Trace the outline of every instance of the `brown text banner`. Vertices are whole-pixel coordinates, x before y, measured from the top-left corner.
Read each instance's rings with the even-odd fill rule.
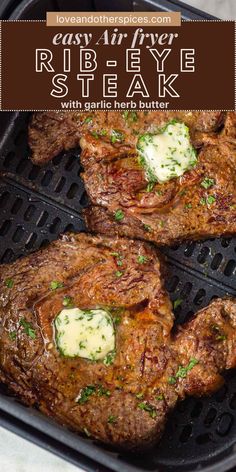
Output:
[[[1,26],[1,110],[20,110],[101,109],[105,110],[134,109],[227,110],[235,110],[235,22],[213,21],[198,21],[182,22],[181,27],[158,27],[148,26],[142,27],[126,26],[118,27],[84,26],[56,27],[47,26],[45,21],[2,21]]]

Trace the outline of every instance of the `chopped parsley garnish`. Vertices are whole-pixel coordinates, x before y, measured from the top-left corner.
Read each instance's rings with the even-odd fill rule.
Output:
[[[155,417],[156,419],[157,413],[156,408],[152,405],[146,402],[142,402],[138,404],[138,408],[139,408],[149,413],[149,416],[154,419]]]
[[[77,403],[82,404],[86,403],[91,395],[95,393],[96,389],[96,387],[92,385],[89,385],[87,386],[81,390],[79,398],[77,401]]]
[[[51,290],[57,290],[55,289],[61,288],[63,287],[63,283],[55,280],[51,282],[50,285]]]
[[[192,370],[193,367],[198,364],[199,361],[197,359],[193,358],[191,358],[188,365],[186,367],[180,366],[178,367],[178,371],[176,373],[175,378],[186,378],[189,371]]]
[[[23,332],[27,335],[33,339],[37,338],[36,337],[36,333],[32,326],[32,324],[28,322],[23,318],[21,318],[20,321],[20,325],[24,328]]]
[[[117,422],[117,416],[113,415],[109,415],[108,418],[107,422],[110,424],[112,424]]]
[[[117,316],[113,317],[113,322],[116,326],[119,325],[121,321],[121,317],[120,316]]]
[[[129,115],[129,111],[128,110],[124,110],[126,111],[122,112],[122,116],[126,121],[128,119]]]
[[[202,205],[206,205],[206,204],[210,205],[214,203],[216,200],[216,198],[212,195],[208,195],[210,196],[205,197],[207,198],[203,197],[200,199],[200,204]]]
[[[174,376],[170,376],[168,379],[168,384],[172,385],[176,383],[176,378]]]
[[[212,325],[211,327],[214,333],[215,337],[216,340],[219,341],[223,341],[227,339],[227,337],[222,329],[217,325]]]
[[[116,263],[118,266],[122,266],[123,265],[123,261],[122,260],[123,256],[120,253],[114,252],[110,254],[112,255],[112,256],[116,258]]]
[[[92,117],[90,116],[89,116],[84,120],[84,124],[87,124],[91,122],[92,121]]]
[[[216,199],[213,195],[209,195],[207,198],[207,204],[213,204],[216,200]]]
[[[139,255],[137,258],[137,260],[139,264],[144,264],[148,262],[148,258],[147,257],[143,255]]]
[[[8,277],[5,281],[5,284],[7,288],[13,288],[14,284],[14,283],[13,279],[9,278]]]
[[[13,331],[9,333],[9,337],[11,340],[15,340],[17,335],[16,331]]]
[[[131,111],[125,110],[122,114],[122,115],[125,120],[130,120],[128,121],[135,123],[133,122],[137,122],[138,118],[137,112],[135,111]]]
[[[227,339],[226,335],[217,335],[216,338],[217,341],[222,341]]]
[[[102,129],[99,134],[101,135],[99,136],[106,136],[107,134],[107,130],[106,129]]]
[[[115,144],[117,142],[122,142],[124,139],[124,135],[121,131],[114,129],[113,129],[111,134],[111,138],[110,139],[112,144]]]
[[[107,366],[111,365],[115,362],[114,361],[116,355],[116,351],[114,350],[112,351],[110,351],[106,356],[103,361],[103,363]]]
[[[150,225],[144,224],[144,227],[145,231],[150,232],[152,231],[152,229]]]
[[[100,384],[97,388],[97,395],[100,396],[105,396],[110,397],[111,393],[108,389],[106,389],[101,385]]]
[[[164,395],[162,394],[158,395],[154,398],[159,401],[165,400],[164,399]]]
[[[151,192],[152,191],[154,187],[156,182],[150,181],[152,182],[149,182],[146,188],[146,192]]]
[[[115,276],[119,278],[120,277],[124,274],[123,273],[122,271],[116,271],[115,274]]]
[[[120,209],[119,209],[115,211],[114,216],[116,221],[120,221],[124,218],[124,214],[122,210]]]
[[[201,185],[202,187],[206,189],[210,188],[215,185],[215,180],[210,178],[204,178],[204,180],[202,180]]]
[[[144,396],[144,394],[140,392],[141,393],[137,393],[136,396],[137,399],[142,399]]]
[[[183,300],[178,298],[173,302],[173,305],[174,309],[175,309],[182,304]]]
[[[63,303],[62,301],[63,306],[70,308],[73,307],[73,299],[69,296],[65,296],[63,299]]]
[[[190,203],[186,203],[185,206],[185,208],[190,209],[192,208],[192,204]]]
[[[95,139],[99,139],[99,134],[95,131],[91,131],[90,133]]]
[[[130,118],[133,122],[137,122],[138,120],[138,115],[136,111],[130,111],[129,114]]]
[[[109,390],[105,388],[101,385],[96,386],[92,385],[89,385],[87,386],[81,390],[80,394],[76,400],[77,403],[82,404],[86,403],[89,399],[91,395],[95,394],[98,396],[104,396],[109,397],[111,394]]]

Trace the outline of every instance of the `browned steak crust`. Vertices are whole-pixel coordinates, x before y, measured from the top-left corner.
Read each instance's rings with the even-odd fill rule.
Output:
[[[236,233],[236,148],[232,143],[217,139],[214,144],[206,146],[200,151],[197,166],[179,179],[174,179],[165,184],[159,184],[150,192],[146,191],[147,182],[143,171],[137,167],[137,163],[127,157],[107,163],[85,167],[84,180],[93,205],[84,211],[87,225],[92,231],[103,233],[123,235],[131,237],[136,237],[155,242],[159,245],[169,245],[187,239],[201,239],[223,235],[231,235]],[[205,178],[213,179],[214,185],[210,188],[206,189],[201,185]],[[123,217],[120,221],[116,221],[115,216],[117,209],[122,209]],[[120,177],[117,184],[117,173]],[[129,164],[131,168],[127,171]]]
[[[120,448],[130,449],[148,446],[160,438],[169,411],[173,409],[178,399],[182,399],[187,395],[201,395],[210,393],[219,387],[223,381],[220,372],[236,366],[236,301],[232,299],[216,300],[207,308],[201,311],[192,321],[178,329],[175,335],[171,334],[173,319],[170,301],[163,287],[160,271],[160,264],[155,251],[147,244],[130,240],[70,234],[63,237],[46,248],[14,263],[0,267],[0,379],[27,404],[37,404],[40,410],[73,430],[86,433],[97,439]],[[72,297],[75,306],[82,308],[106,307],[115,319],[119,313],[120,322],[116,326],[116,356],[113,364],[106,365],[101,361],[94,362],[80,358],[64,358],[56,349],[52,325],[54,318],[61,309],[64,296]],[[76,401],[81,389],[93,386],[93,392],[83,404]],[[122,257],[122,276],[117,277],[117,251]],[[52,291],[49,286],[52,280],[61,281],[65,286]],[[26,330],[25,326],[30,326],[34,336]]]
[[[89,138],[89,153],[95,154],[102,157],[106,154],[112,154],[129,150],[135,147],[137,140],[137,135],[148,131],[152,131],[154,127],[160,126],[167,121],[176,118],[185,122],[191,129],[192,137],[197,145],[201,144],[203,138],[205,133],[213,133],[223,121],[224,115],[222,112],[160,112],[139,112],[135,115],[125,118],[124,114],[119,112],[106,112],[102,111],[90,112],[51,112],[35,113],[32,118],[29,128],[29,144],[32,151],[32,161],[39,166],[49,161],[60,152],[65,149],[70,149],[79,145],[81,137]],[[123,137],[122,142],[112,143],[112,134],[114,129],[122,131]]]
[[[160,245],[169,245],[185,239],[195,239],[234,234],[236,230],[236,113],[208,112],[141,112],[124,114],[119,112],[94,112],[89,114],[73,112],[61,113],[54,113],[48,114],[36,114],[31,124],[29,135],[33,162],[40,163],[50,159],[61,150],[80,144],[82,148],[81,161],[84,168],[83,178],[92,206],[84,212],[87,225],[91,231],[108,234],[113,233],[121,236],[136,237],[155,242]],[[165,183],[148,186],[146,173],[141,164],[135,148],[139,134],[150,132],[174,118],[182,121],[189,126],[192,143],[198,151],[198,164],[181,177],[173,179]],[[112,139],[113,130],[120,130],[122,139]],[[206,189],[202,184],[205,179],[210,179],[214,184]],[[115,217],[118,209],[123,217],[117,221]]]

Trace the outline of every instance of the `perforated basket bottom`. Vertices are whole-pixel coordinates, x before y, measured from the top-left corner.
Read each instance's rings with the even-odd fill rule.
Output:
[[[2,176],[0,180],[0,262],[5,263],[39,248],[56,238],[60,233],[68,231],[85,231],[86,229],[80,215],[81,209],[86,205],[87,201],[80,175],[79,149],[58,156],[44,168],[35,167],[28,158],[29,152],[27,145],[27,130],[28,114],[20,113],[12,119],[2,143],[0,163],[0,171]],[[161,443],[146,455],[137,458],[125,456],[120,456],[126,463],[136,465],[138,470],[166,470],[192,470],[207,464],[229,452],[236,440],[236,373],[228,372],[224,387],[212,397],[201,399],[190,398],[179,404],[171,416]],[[236,240],[232,238],[223,238],[196,243],[192,242],[164,250],[167,260],[168,274],[166,278],[166,286],[172,300],[181,299],[183,303],[175,309],[176,323],[182,323],[198,310],[205,306],[215,297],[222,297],[228,294],[236,296],[235,280],[236,266]]]

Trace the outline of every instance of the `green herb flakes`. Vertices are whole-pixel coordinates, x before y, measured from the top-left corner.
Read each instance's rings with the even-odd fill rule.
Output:
[[[227,337],[223,330],[217,325],[212,325],[211,328],[214,334],[216,342],[217,341],[223,341],[227,339]]]
[[[148,192],[148,193],[152,191],[155,185],[155,182],[149,182],[146,188],[146,192]]]
[[[63,283],[55,280],[50,283],[50,288],[51,290],[55,290],[63,287]]]
[[[99,396],[103,396],[110,397],[111,393],[108,389],[105,388],[101,385],[100,384],[97,388],[97,395]]]
[[[216,200],[216,198],[212,195],[208,195],[210,196],[205,197],[207,198],[203,197],[200,199],[200,204],[203,205],[207,205],[205,204],[209,205],[213,204]]]
[[[197,359],[193,358],[191,358],[188,365],[185,367],[181,366],[180,365],[176,374],[176,378],[186,378],[189,371],[192,370],[193,367],[198,364],[199,361]]]
[[[201,183],[201,186],[206,189],[210,188],[215,185],[215,180],[210,178],[207,178],[207,177],[203,179]]]
[[[140,264],[144,264],[148,262],[148,258],[147,257],[143,255],[139,255],[137,258],[137,262]]]
[[[134,123],[138,121],[138,116],[136,111],[131,111],[125,110],[122,114],[123,118],[127,121],[129,121],[133,123]]]
[[[95,139],[99,139],[99,134],[95,131],[91,131],[90,133]]]
[[[8,277],[5,281],[5,286],[10,289],[13,288],[14,284],[14,283],[13,279],[9,278]]]
[[[164,395],[162,394],[158,395],[154,398],[158,401],[160,401],[164,400]]]
[[[223,341],[227,339],[226,335],[217,335],[216,338],[217,341]]]
[[[140,393],[138,393],[135,395],[137,399],[141,399],[145,396],[144,395],[141,391]]]
[[[76,401],[77,403],[82,404],[86,403],[91,395],[95,393],[96,389],[96,387],[92,385],[89,385],[87,386],[81,390],[79,397]]]
[[[152,405],[147,402],[142,402],[138,404],[138,408],[139,408],[147,412],[148,412],[149,416],[154,419],[155,417],[156,419],[157,413],[156,408]]]
[[[63,303],[62,301],[63,306],[67,307],[68,308],[74,307],[73,306],[73,299],[69,296],[65,296],[63,299]]]
[[[120,221],[124,218],[124,214],[122,210],[120,209],[119,209],[115,211],[114,216],[116,221]]]
[[[116,353],[116,351],[114,350],[112,351],[110,351],[106,356],[103,361],[104,365],[108,366],[113,364],[115,359]]]
[[[213,195],[209,195],[207,198],[207,204],[211,205],[212,204],[216,201],[216,199]]]
[[[8,334],[10,340],[12,340],[12,341],[16,339],[17,334],[16,331],[13,331]]]
[[[117,316],[113,317],[113,322],[116,326],[119,325],[121,321],[121,317],[120,316]]]
[[[170,376],[167,381],[168,381],[168,384],[172,385],[176,384],[176,378],[174,376]]]
[[[112,144],[115,144],[117,142],[122,142],[124,139],[124,135],[121,131],[114,129],[113,129],[111,134],[111,138],[110,139]]]
[[[21,318],[20,321],[20,327],[21,325],[24,329],[23,331],[25,334],[33,339],[37,338],[36,337],[36,333],[32,326],[32,324],[28,322],[23,318]]]
[[[144,224],[144,230],[148,232],[151,232],[152,230],[151,226],[146,224]]]
[[[175,309],[182,304],[183,300],[178,298],[173,302],[173,305],[174,309]]]
[[[116,423],[118,418],[116,417],[118,416],[113,415],[109,415],[108,418],[107,422],[110,424],[112,424]]]
[[[91,122],[92,120],[92,116],[87,116],[89,117],[86,117],[85,121],[84,119],[84,124],[87,124]]]

